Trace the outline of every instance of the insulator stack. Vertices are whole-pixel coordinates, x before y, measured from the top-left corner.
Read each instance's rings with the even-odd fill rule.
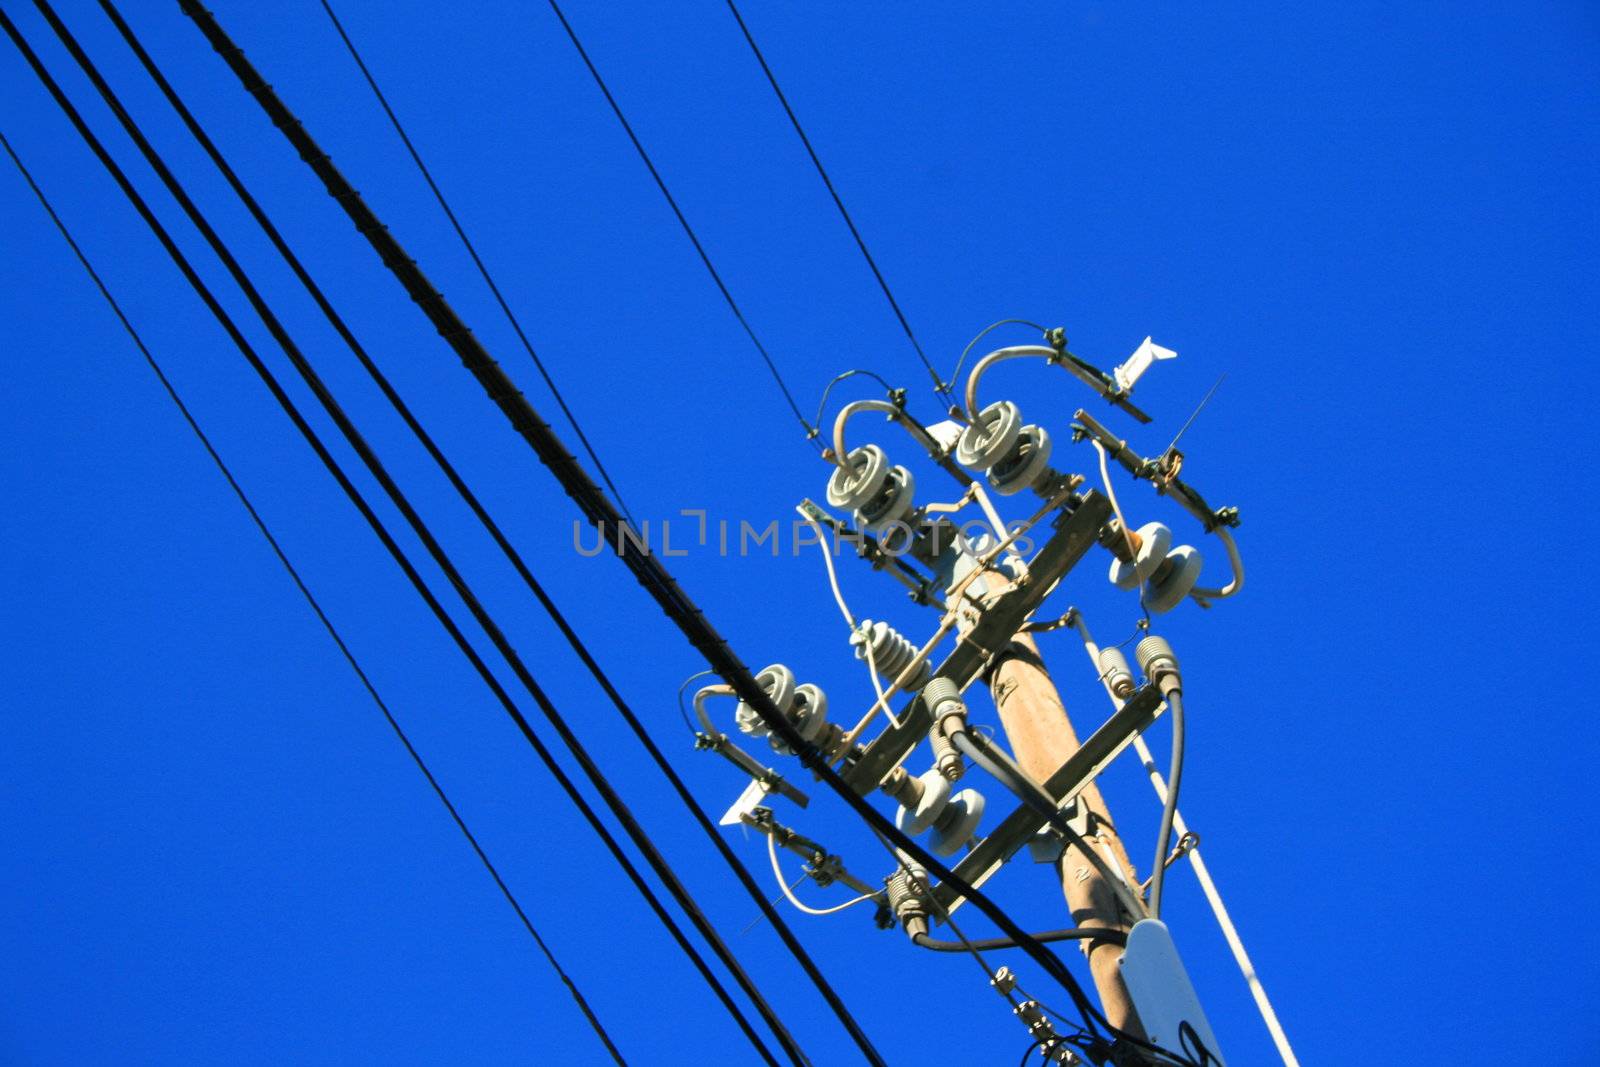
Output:
[[[1113,560],[1109,575],[1110,581],[1120,589],[1133,589],[1143,586],[1142,595],[1143,604],[1151,613],[1160,614],[1169,611],[1184,599],[1199,581],[1203,559],[1198,550],[1188,544],[1171,547],[1172,535],[1166,525],[1152,521],[1130,535],[1120,528],[1115,528],[1105,542],[1117,558]]]
[[[867,532],[881,535],[897,523],[908,525],[915,512],[915,481],[910,471],[899,465],[890,465],[883,450],[874,443],[851,450],[843,465],[836,468],[827,485],[826,496],[831,505],[852,511],[857,522]]]
[[[902,690],[921,689],[931,674],[931,667],[925,658],[918,664],[911,677],[901,680],[901,676],[917,657],[918,649],[886,622],[880,621],[864,620],[859,629],[849,638],[858,659],[866,660],[869,646],[872,654],[872,662],[878,672],[893,683],[897,682]]]
[[[986,471],[989,484],[1001,495],[1011,495],[1046,481],[1052,473],[1048,466],[1052,445],[1048,434],[1040,425],[1022,425],[1020,410],[1011,401],[1001,401],[987,407],[963,432],[957,443],[956,457],[962,465],[977,471]]]
[[[755,680],[767,693],[777,707],[806,741],[816,745],[831,757],[836,753],[844,732],[837,726],[827,722],[827,696],[818,686],[808,683],[797,685],[792,670],[781,664],[772,664],[758,673]],[[753,737],[767,736],[773,750],[785,754],[793,754],[793,748],[781,738],[771,734],[770,728],[755,709],[742,700],[735,711],[735,720],[740,732]]]

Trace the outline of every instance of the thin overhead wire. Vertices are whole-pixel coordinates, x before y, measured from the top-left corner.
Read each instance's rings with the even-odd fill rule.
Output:
[[[777,933],[870,1062],[882,1062],[869,1039],[804,948],[760,890],[754,878],[728,846],[708,816],[567,622],[505,539],[497,535],[497,542],[629,725],[734,873],[772,922]],[[387,238],[387,230],[361,205],[359,194],[349,188],[296,120],[278,115],[273,121],[293,121],[300,152],[327,181],[338,180],[345,190],[336,198],[357,219],[358,228],[371,239],[380,233]],[[531,416],[525,400],[497,373],[498,369],[473,357],[482,350],[464,327],[452,326],[436,317],[442,335],[464,353],[462,358],[499,401]],[[419,304],[433,316],[448,308],[423,278],[412,291]],[[393,267],[401,257],[420,280],[420,271],[395,243],[393,252],[384,254],[384,261]],[[613,516],[605,524],[621,529],[623,520]],[[562,468],[581,472],[570,460],[561,463]],[[223,53],[242,62],[242,56],[234,50]],[[486,515],[479,515],[491,532],[495,532]],[[270,88],[262,84],[259,91],[270,95]],[[518,424],[526,430],[530,423],[525,419]]]
[[[957,383],[961,370],[972,350],[985,336],[1004,325],[1024,325],[1036,330],[1042,334],[1047,332],[1045,328],[1038,324],[1029,320],[1018,318],[1006,318],[992,323],[983,328],[966,346],[960,356],[949,380],[946,390]]]
[[[753,876],[737,857],[625,701],[511,543],[364,350],[284,240],[267,215],[169,83],[110,0],[101,0],[101,5],[161,91],[332,324],[524,581],[618,710],[751,897],[763,905],[767,900]],[[773,908],[771,917],[780,938],[869,1059],[877,1055],[866,1035],[808,953]]]
[[[874,380],[892,397],[895,390],[880,376],[870,370],[864,369],[851,369],[836,375],[823,390],[814,422],[819,428],[823,425],[823,419],[829,397],[835,386],[852,377],[859,376],[865,376]]]
[[[170,379],[7,138],[0,132],[1,145],[160,383],[166,393],[301,594],[467,842],[582,1013],[614,1062],[624,1066],[625,1060],[585,997],[532,923],[530,917],[423,758],[263,518]]]
[[[955,403],[948,385],[941,380],[937,371],[919,343],[909,322],[824,166],[813,145],[743,17],[733,0],[727,0],[727,5],[789,120],[800,139],[817,172],[919,359],[933,380],[935,391],[944,395],[949,403]]]
[[[776,1035],[788,1032],[760,995],[643,830],[567,728],[558,711],[498,629],[366,443],[271,312],[237,262],[142,133],[46,0],[35,0],[37,6],[164,183],[211,246],[332,419],[418,535],[477,620],[584,769],[586,775],[683,910],[759,1009]],[[351,500],[553,776],[609,850],[765,1061],[774,1065],[777,1061],[713,972],[668,913],[633,864],[435,596],[376,515],[177,246],[169,234],[51,76],[5,12],[0,9],[0,22],[38,77],[173,260]],[[806,1062],[796,1046],[789,1053],[793,1063]]]
[[[1220,375],[1201,400],[1163,452],[1169,452],[1176,447],[1177,443],[1192,425],[1211,400],[1222,384],[1226,377],[1226,373]]]
[[[486,349],[342,175],[211,14],[196,0],[180,0],[180,9],[190,17],[250,95],[321,180],[363,235],[512,426],[577,504],[587,521],[602,532],[624,528],[624,520],[571,456],[558,437],[505,376]],[[1112,1027],[1059,957],[1032,939],[1006,911],[895,825],[844,781],[819,750],[800,735],[755,680],[755,676],[656,555],[646,551],[642,543],[623,537],[605,540],[663,612],[707,662],[760,717],[770,730],[794,750],[803,764],[872,827],[988,917],[1066,991],[1091,1027],[1099,1026],[1137,1046],[1148,1045]]]
[[[549,4],[589,72],[684,231],[728,306],[765,363],[794,416],[805,430],[808,439],[822,447],[815,439],[816,431],[803,414],[771,355],[752,327],[666,183],[556,0],[549,0]]]
[[[617,487],[525,332],[521,324],[466,231],[342,23],[327,0],[322,0],[321,5],[429,188],[524,349],[532,360],[540,375],[597,471],[630,522],[634,521]]]

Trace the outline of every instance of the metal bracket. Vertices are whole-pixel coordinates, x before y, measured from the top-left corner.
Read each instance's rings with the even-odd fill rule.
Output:
[[[872,886],[853,875],[845,868],[840,857],[830,853],[821,845],[776,822],[771,808],[757,807],[739,817],[743,824],[772,837],[779,846],[802,858],[806,863],[805,873],[816,880],[819,885],[827,885],[836,881],[861,894],[877,895],[883,892],[883,886]]]
[[[1240,521],[1238,509],[1232,506],[1214,510],[1197,491],[1177,477],[1182,464],[1182,455],[1176,452],[1176,461],[1166,455],[1154,460],[1142,457],[1091,415],[1080,409],[1074,415],[1076,439],[1090,437],[1099,442],[1109,455],[1133,476],[1150,482],[1159,494],[1171,496],[1203,525],[1208,534],[1220,526],[1237,527]]]

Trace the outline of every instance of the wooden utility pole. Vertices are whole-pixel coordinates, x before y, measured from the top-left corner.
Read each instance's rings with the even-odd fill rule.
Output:
[[[986,677],[1009,743],[1019,766],[1037,782],[1045,782],[1078,748],[1080,743],[1032,637],[1018,632],[990,668]],[[1114,930],[1126,934],[1135,918],[1126,915],[1115,890],[1076,846],[1065,847],[1056,867],[1075,926]],[[1118,964],[1122,948],[1111,940],[1097,939],[1081,942],[1106,1016],[1114,1026],[1143,1037]],[[1097,785],[1090,783],[1079,795],[1079,800],[1093,815],[1083,842],[1095,849],[1108,867],[1120,868],[1131,887],[1139,884]],[[984,576],[992,591],[1004,578],[991,572]]]

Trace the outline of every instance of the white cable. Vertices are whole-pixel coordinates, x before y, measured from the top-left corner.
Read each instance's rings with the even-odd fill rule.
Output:
[[[1123,515],[1113,487],[1108,468],[1108,456],[1107,451],[1096,438],[1090,437],[1090,442],[1098,454],[1098,465],[1102,483],[1121,531],[1127,544],[1131,559],[1135,559],[1138,551],[1134,541],[1134,532],[1128,525]],[[1138,585],[1141,608],[1144,612],[1145,625],[1148,623],[1149,612],[1145,605],[1145,597],[1147,586],[1147,579],[1141,578]]]
[[[1230,532],[1224,527],[1218,526],[1214,533],[1224,543],[1232,570],[1232,578],[1228,584],[1220,589],[1197,587],[1192,589],[1190,595],[1204,601],[1218,600],[1233,596],[1242,589],[1244,582],[1244,570],[1237,546]]]
[[[778,860],[776,839],[774,835],[768,833],[767,838],[769,855],[774,875],[784,895],[793,906],[804,913],[820,917],[835,914],[868,900],[874,899],[879,895],[875,893],[863,894],[842,904],[823,909],[813,908],[803,903],[793,894],[783,874]]]
[[[1137,550],[1133,540],[1133,533],[1124,518],[1112,484],[1108,468],[1108,453],[1099,441],[1091,437],[1090,441],[1098,455],[1099,473],[1109,501],[1128,545],[1130,553],[1136,554]]]
[[[972,368],[966,385],[965,398],[969,420],[976,425],[981,414],[977,398],[977,390],[982,377],[993,365],[1007,360],[1026,357],[1040,357],[1053,360],[1059,358],[1060,354],[1056,349],[1037,345],[1025,345],[998,349],[986,355]]]
[[[1299,1067],[1299,1063],[1260,979],[1196,844],[1187,853],[1206,899],[1250,990],[1259,1012],[1286,1067]],[[1132,742],[1160,802],[1164,805],[1167,798],[1166,783],[1143,736],[1136,734]],[[1098,647],[1094,642],[1080,613],[1074,624],[1097,672],[1101,672]],[[1180,812],[1175,811],[1173,827],[1180,839],[1190,832]],[[1120,710],[1124,703],[1111,689],[1105,673],[1100,673],[1100,679],[1116,709]]]
[[[859,630],[863,639],[862,644],[865,659],[876,697],[875,709],[880,708],[897,729],[900,723],[888,707],[889,695],[884,689],[876,663],[873,648],[875,636],[870,628]],[[893,684],[897,689],[900,681],[896,679]]]
[[[844,599],[831,552],[822,527],[801,505],[795,509],[817,534],[819,547],[823,555],[829,583],[835,600],[845,621],[853,633],[862,632]],[[872,633],[863,633],[863,646],[869,673],[879,706],[897,728],[901,724],[887,706],[889,697],[882,687],[872,648]]]

